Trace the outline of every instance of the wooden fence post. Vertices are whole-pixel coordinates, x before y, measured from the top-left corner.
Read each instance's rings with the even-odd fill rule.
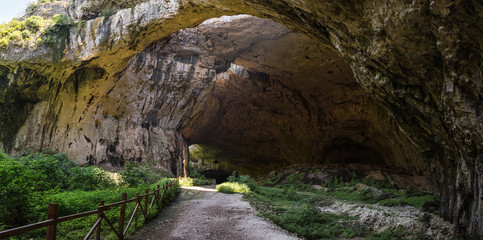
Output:
[[[96,240],[100,240],[101,234],[101,233],[102,219],[98,226],[96,236]],[[104,200],[102,200],[101,199],[100,204],[98,208],[99,211],[102,211],[102,206],[104,206]],[[98,219],[102,218],[102,213],[104,212],[99,212],[98,215]]]
[[[119,222],[118,231],[122,237],[122,239],[120,240],[124,239],[124,234],[123,236],[124,229],[124,225],[125,215],[126,205],[127,195],[126,193],[122,193],[122,202],[120,208],[120,215]]]
[[[158,201],[159,201],[160,191],[160,185],[157,185],[156,196]]]
[[[54,221],[54,223],[48,226],[47,227],[46,239],[49,240],[55,240],[56,238],[56,232],[58,213],[58,204],[56,203],[49,203],[48,210],[48,218],[49,220],[53,219]]]
[[[141,198],[138,193],[137,195],[136,203],[140,206],[138,207],[142,210],[143,210],[143,214],[144,212],[145,211],[142,208],[141,202]],[[138,222],[138,218],[139,214],[137,213],[140,211],[136,212],[135,217],[135,223],[134,227],[137,228]]]
[[[148,212],[148,207],[149,189],[146,189],[145,192],[146,195],[144,201],[144,205],[145,215],[147,218]]]

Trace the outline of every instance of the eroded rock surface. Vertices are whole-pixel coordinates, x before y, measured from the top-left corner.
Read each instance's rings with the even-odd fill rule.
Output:
[[[179,174],[187,152],[187,143],[206,143],[244,153],[257,164],[270,167],[272,163],[288,164],[293,162],[344,161],[360,156],[358,161],[402,167],[431,175],[437,181],[442,199],[442,215],[455,223],[456,231],[472,238],[481,238],[483,234],[483,144],[481,48],[482,44],[481,3],[474,1],[394,1],[390,2],[358,1],[263,1],[251,0],[185,1],[169,0],[134,1],[110,16],[100,17],[90,8],[92,0],[73,1],[66,13],[76,20],[88,19],[83,27],[72,27],[62,63],[52,63],[52,50],[43,45],[31,50],[13,46],[0,51],[0,86],[2,90],[1,145],[6,150],[15,152],[48,148],[66,152],[80,161],[116,167],[129,160],[152,161]],[[208,18],[240,13],[270,18],[310,38],[297,38],[295,33],[270,24],[264,26],[250,23],[223,28],[215,21],[191,30],[176,31],[197,25]]]

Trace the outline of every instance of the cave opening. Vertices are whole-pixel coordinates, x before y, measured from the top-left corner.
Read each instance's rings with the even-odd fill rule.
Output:
[[[208,20],[196,28],[196,34],[200,35],[211,44],[211,55],[216,71],[212,88],[203,100],[202,106],[195,109],[182,128],[183,137],[190,147],[190,160],[198,171],[223,182],[233,171],[257,177],[265,175],[274,170],[294,165],[313,165],[330,164],[353,165],[373,165],[382,167],[411,170],[423,175],[428,173],[418,154],[392,117],[358,83],[351,68],[332,48],[270,20],[246,15],[240,15]],[[197,54],[196,58],[203,58],[203,54]],[[177,59],[194,59],[186,56]]]

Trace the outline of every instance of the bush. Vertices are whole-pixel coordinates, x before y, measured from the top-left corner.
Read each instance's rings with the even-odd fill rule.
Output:
[[[228,182],[235,182],[243,184],[245,184],[251,188],[253,190],[256,186],[255,181],[251,176],[247,175],[241,175],[237,177],[237,175],[236,171],[233,171],[233,172],[227,179]]]
[[[133,162],[131,163],[126,163],[124,170],[120,171],[119,172],[119,173],[122,177],[123,182],[129,186],[134,187],[140,184],[146,183],[150,180],[148,175],[143,166],[142,166],[137,162]]]
[[[37,34],[42,33],[44,27],[52,23],[52,21],[44,19],[38,16],[31,16],[20,22],[18,19],[12,19],[9,23],[0,25],[0,47],[6,48],[11,40],[18,43],[31,40],[33,36]]]
[[[194,186],[193,179],[194,178],[180,178],[179,180],[179,184],[184,187],[187,187]]]
[[[9,227],[26,224],[32,219],[37,217],[33,210],[41,199],[43,195],[51,195],[63,191],[80,189],[84,190],[103,189],[114,186],[114,182],[106,177],[105,171],[97,167],[92,166],[88,167],[78,167],[73,160],[69,159],[65,154],[45,153],[37,153],[16,157],[11,157],[0,151],[0,194],[0,223]]]
[[[30,204],[29,200],[31,197],[31,185],[35,183],[28,177],[33,173],[27,169],[24,165],[0,152],[0,224],[11,227],[19,225],[26,222],[26,217],[30,208]]]
[[[233,171],[231,175],[227,177],[227,181],[230,182],[237,182],[237,180],[238,180],[236,171]]]
[[[95,190],[106,189],[115,186],[115,184],[106,174],[104,170],[96,166],[89,166],[87,167],[74,167],[70,169],[70,178],[68,182],[69,190],[77,190],[90,191]]]
[[[250,191],[250,189],[247,184],[235,182],[226,182],[216,186],[216,190],[219,192],[227,193],[231,194],[232,193],[249,193]]]
[[[191,178],[206,179],[206,176],[205,176],[197,171],[190,163],[189,168],[189,174]]]
[[[194,178],[193,181],[193,185],[198,186],[207,185],[211,185],[212,183],[212,181],[208,179],[206,179]]]
[[[42,17],[36,16],[31,16],[25,20],[25,25],[27,28],[28,29],[33,32],[37,32],[42,28],[44,23],[44,19]]]
[[[124,170],[118,172],[122,178],[123,184],[128,186],[135,187],[141,184],[150,183],[155,183],[158,179],[163,178],[170,177],[174,177],[172,173],[166,172],[151,165],[143,165],[137,162],[132,162],[130,163],[126,163]]]

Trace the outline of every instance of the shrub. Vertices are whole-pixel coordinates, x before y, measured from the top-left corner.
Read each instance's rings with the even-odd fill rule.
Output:
[[[247,184],[235,182],[226,182],[216,186],[216,190],[219,192],[227,193],[231,194],[232,193],[249,193],[250,191],[250,189]]]
[[[247,175],[241,175],[237,177],[237,175],[236,171],[233,171],[233,172],[227,179],[228,182],[244,184],[248,186],[253,190],[256,186],[255,181],[251,176]]]
[[[6,48],[11,40],[18,43],[31,40],[33,36],[42,32],[44,27],[45,26],[52,23],[52,21],[44,19],[38,16],[31,16],[20,22],[18,19],[12,19],[9,23],[0,25],[0,47]]]
[[[31,185],[35,183],[28,177],[33,173],[27,169],[24,165],[0,152],[0,223],[10,227],[16,226],[26,222],[26,217],[30,208],[30,204],[29,200],[31,197]]]
[[[90,191],[94,190],[105,189],[115,186],[115,184],[106,174],[104,170],[96,166],[89,166],[87,167],[74,167],[70,169],[70,178],[68,184],[70,190],[77,190]]]
[[[212,181],[208,179],[206,179],[194,178],[193,181],[193,185],[197,186],[206,185],[211,185],[212,183]]]
[[[36,16],[31,16],[25,20],[25,24],[28,29],[33,32],[37,32],[38,31],[42,28],[44,23],[44,19],[42,17]]]
[[[19,163],[23,164],[25,167],[33,172],[27,177],[33,181],[31,188],[34,191],[46,191],[52,189],[67,189],[68,180],[70,173],[70,169],[76,165],[72,160],[68,159],[65,154],[51,154],[36,153],[25,156],[18,158]]]
[[[134,187],[141,184],[150,183],[155,183],[158,179],[163,178],[170,177],[174,177],[172,173],[166,172],[163,170],[151,165],[143,165],[137,162],[133,162],[129,163],[126,163],[124,170],[118,172],[122,178],[123,184],[129,186]]]
[[[22,40],[22,35],[21,31],[17,30],[15,30],[9,34],[9,37],[11,41],[18,41]]]
[[[197,171],[192,165],[189,165],[189,174],[191,178],[206,179],[206,176],[205,176]]]
[[[181,178],[179,179],[179,183],[181,186],[188,187],[192,186],[194,185],[193,180],[193,178]]]
[[[123,182],[129,186],[134,187],[140,184],[148,182],[149,180],[148,174],[146,172],[143,166],[142,166],[137,162],[134,162],[130,163],[126,163],[124,170],[120,171],[119,172],[119,173],[122,177]]]

